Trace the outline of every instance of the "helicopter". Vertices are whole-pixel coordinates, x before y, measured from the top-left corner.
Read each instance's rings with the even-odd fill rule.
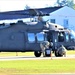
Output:
[[[45,14],[41,12],[37,12],[36,10],[31,9],[29,13],[30,14],[25,14],[13,13],[14,15],[18,14],[16,15],[29,15],[35,17],[33,16],[38,16],[38,21],[34,22],[33,21],[31,22],[24,22],[21,20],[20,20],[15,23],[11,23],[7,25],[4,23],[0,24],[0,52],[34,52],[34,54],[36,57],[40,57],[42,53],[42,50],[40,46],[41,43],[45,43],[45,45],[47,45],[46,41],[50,43],[51,44],[47,47],[49,48],[45,48],[45,56],[50,56],[51,52],[52,50],[57,58],[59,56],[64,56],[61,54],[63,53],[59,54],[60,49],[57,53],[57,51],[60,47],[60,45],[64,45],[67,49],[71,49],[75,48],[75,37],[72,36],[74,35],[72,35],[70,30],[69,29],[65,29],[65,28],[57,24],[54,24],[47,21],[43,21],[42,18],[42,16],[49,16],[49,14]],[[13,14],[8,14],[11,15]]]

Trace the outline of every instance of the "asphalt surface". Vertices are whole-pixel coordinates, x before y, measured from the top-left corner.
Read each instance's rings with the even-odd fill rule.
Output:
[[[29,56],[10,56],[4,57],[0,57],[0,61],[4,61],[8,60],[6,61],[10,60],[8,61],[13,60],[38,60],[45,59],[43,60],[52,59],[75,59],[75,55],[69,55],[65,57],[54,57],[56,56],[48,57],[44,57],[40,56],[42,57]]]

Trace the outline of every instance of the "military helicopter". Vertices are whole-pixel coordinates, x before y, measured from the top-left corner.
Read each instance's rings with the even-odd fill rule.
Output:
[[[47,21],[46,22],[42,20],[42,16],[47,16],[50,14],[43,14],[42,12],[38,12],[32,9],[31,11],[30,9],[30,14],[23,14],[15,13],[18,15],[27,15],[34,16],[38,16],[38,19],[40,19],[36,22],[24,22],[21,20],[20,20],[16,23],[11,23],[7,25],[5,23],[1,24],[0,25],[0,52],[29,52],[33,51],[35,56],[38,57],[40,57],[42,53],[42,49],[40,45],[42,43],[48,46],[48,47],[47,49],[45,46],[45,52],[45,56],[50,56],[52,50],[55,54],[55,56],[63,56],[61,51],[61,54],[59,54],[60,50],[57,52],[57,51],[60,47],[61,44],[65,46],[67,49],[72,47],[72,48],[74,47],[75,49],[75,38],[72,37],[71,34],[70,30],[66,29],[65,28],[60,26],[61,25],[54,24]],[[47,40],[50,44],[51,45],[47,45],[47,43],[46,42]],[[13,14],[8,14],[11,15]]]

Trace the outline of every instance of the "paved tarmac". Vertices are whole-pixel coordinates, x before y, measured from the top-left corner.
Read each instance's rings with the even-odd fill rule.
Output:
[[[75,59],[75,55],[69,55],[65,57],[57,57],[51,56],[53,57],[44,57],[40,56],[42,57],[29,56],[10,56],[4,57],[0,57],[0,61],[5,61],[8,60],[6,61],[10,60],[8,61],[15,60],[38,60],[45,59],[43,60],[52,59],[50,60],[55,59]]]

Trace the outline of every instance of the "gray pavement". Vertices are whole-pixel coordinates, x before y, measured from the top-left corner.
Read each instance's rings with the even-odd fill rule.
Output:
[[[55,56],[49,57],[41,57],[29,56],[10,56],[4,57],[0,57],[0,61],[7,61],[10,60],[8,61],[13,60],[38,60],[45,59],[43,60],[52,59],[50,60],[55,59],[75,59],[75,55],[69,55],[65,57],[53,57]]]

